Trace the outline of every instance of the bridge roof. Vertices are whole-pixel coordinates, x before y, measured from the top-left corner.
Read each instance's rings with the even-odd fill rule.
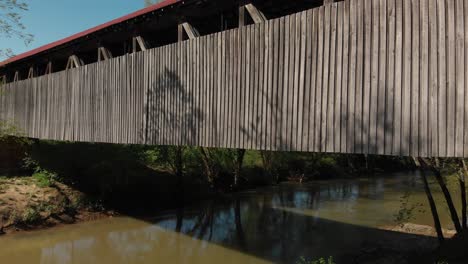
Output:
[[[75,40],[79,39],[88,35],[104,29],[118,24],[152,12],[174,4],[183,1],[181,0],[166,0],[129,14],[122,17],[118,18],[97,26],[81,32],[65,38],[51,43],[32,50],[18,55],[8,59],[0,63],[0,67],[3,67],[11,63],[33,56],[48,50],[62,45]]]

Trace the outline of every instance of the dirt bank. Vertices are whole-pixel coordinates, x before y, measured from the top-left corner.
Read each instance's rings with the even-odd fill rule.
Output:
[[[96,219],[113,215],[113,213],[105,210],[98,202],[87,198],[84,194],[58,182],[45,181],[34,177],[0,177],[0,234],[10,233],[19,231],[45,228],[62,224],[66,224]]]

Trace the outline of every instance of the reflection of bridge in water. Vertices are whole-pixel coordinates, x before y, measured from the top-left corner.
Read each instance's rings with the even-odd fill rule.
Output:
[[[34,138],[79,141],[163,145],[180,145],[271,150],[453,157],[468,157],[468,73],[468,2],[464,0],[449,1],[441,0],[347,0],[260,23],[204,36],[47,75],[6,84],[1,98],[0,118],[15,122],[27,136]]]

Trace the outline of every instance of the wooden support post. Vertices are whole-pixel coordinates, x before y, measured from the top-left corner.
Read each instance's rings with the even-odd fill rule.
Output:
[[[113,56],[111,52],[107,48],[103,47],[99,47],[98,50],[98,61],[107,60],[113,58]]]
[[[245,25],[245,13],[246,9],[245,6],[240,6],[239,9],[239,27],[241,27]]]
[[[184,40],[184,29],[182,24],[179,24],[178,27],[178,42],[180,42]]]
[[[252,4],[251,3],[246,5],[245,4],[245,9],[246,9],[253,20],[255,24],[263,23],[267,21],[267,19],[265,15]]]
[[[44,75],[47,75],[52,73],[52,63],[50,62],[48,62],[46,67]]]
[[[34,66],[31,66],[29,69],[28,74],[28,78],[27,76],[28,79],[33,78],[34,78]]]
[[[15,71],[14,78],[13,77],[13,82],[16,82],[20,80],[19,71]]]
[[[73,68],[77,68],[84,65],[84,64],[83,60],[79,59],[77,55],[73,55],[71,56],[70,56],[67,63],[66,70]]]
[[[145,40],[140,36],[137,36],[132,38],[132,45],[133,49],[132,52],[134,53],[138,51],[138,47],[141,51],[145,51],[149,48],[147,48],[147,44]]]
[[[193,39],[199,37],[200,35],[198,31],[192,25],[187,22],[186,22],[179,24],[179,40],[180,42],[182,37],[183,39],[182,27],[189,39]]]

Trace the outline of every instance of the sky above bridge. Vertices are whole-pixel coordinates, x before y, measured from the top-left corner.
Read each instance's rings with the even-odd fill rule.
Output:
[[[63,38],[114,19],[140,9],[144,7],[144,0],[28,0],[30,10],[23,14],[23,22],[27,28],[27,32],[34,35],[34,40],[30,45],[26,46],[22,40],[14,38],[8,39],[1,39],[0,44],[0,49],[11,48],[16,55]]]

